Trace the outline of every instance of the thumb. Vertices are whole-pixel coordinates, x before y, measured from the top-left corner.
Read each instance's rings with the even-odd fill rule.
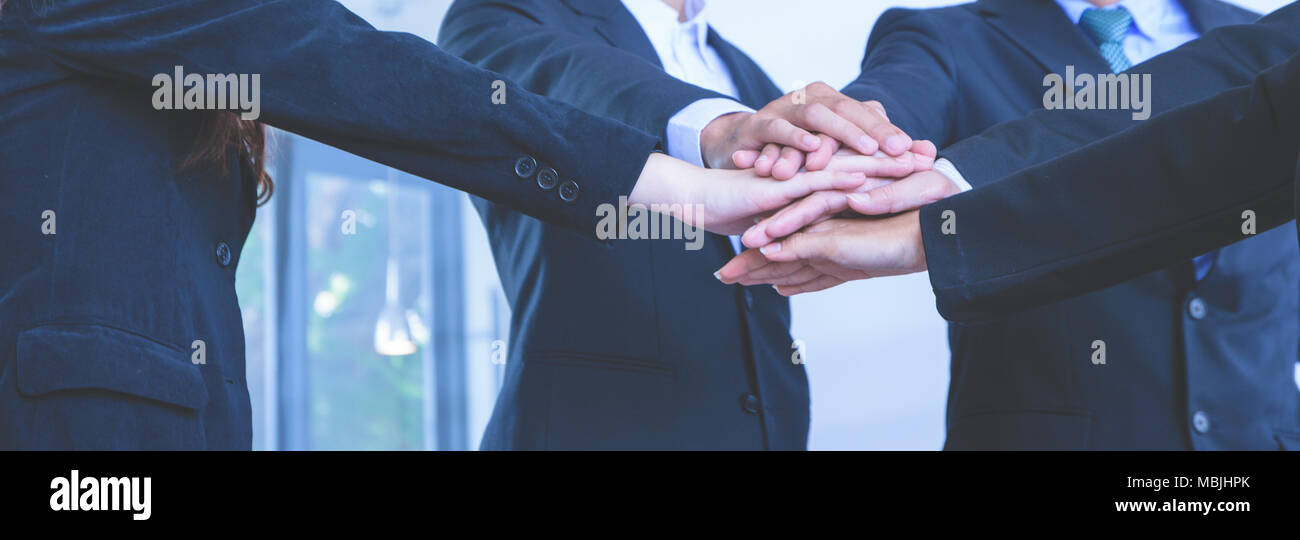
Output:
[[[853,210],[866,215],[876,215],[891,214],[915,209],[944,198],[956,192],[957,188],[942,174],[929,171],[915,174],[896,182],[873,189],[864,193],[852,194],[848,196],[848,203]]]
[[[783,262],[817,260],[828,259],[837,247],[831,236],[822,234],[799,232],[780,241],[761,247],[760,251],[765,258],[773,262]]]

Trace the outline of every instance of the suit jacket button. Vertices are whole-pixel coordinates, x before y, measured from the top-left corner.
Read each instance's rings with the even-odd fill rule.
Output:
[[[758,414],[760,404],[757,396],[751,393],[747,393],[741,396],[741,406],[747,413],[754,414]]]
[[[570,179],[560,186],[559,192],[559,196],[561,200],[567,203],[573,203],[579,198],[581,188],[578,183]]]
[[[1206,316],[1207,312],[1207,307],[1205,301],[1201,298],[1197,297],[1190,300],[1187,307],[1189,316],[1193,319],[1200,320]]]
[[[515,173],[519,178],[526,179],[531,177],[536,170],[538,165],[537,160],[530,156],[523,156],[518,159],[515,164]]]
[[[1210,431],[1211,423],[1208,414],[1203,411],[1196,411],[1193,416],[1193,427],[1197,433],[1204,434]]]
[[[544,191],[550,191],[554,189],[559,182],[559,174],[552,168],[545,168],[537,173],[537,184],[540,189]]]
[[[216,260],[221,267],[227,267],[230,265],[232,257],[232,251],[229,245],[223,241],[217,243],[215,252]]]

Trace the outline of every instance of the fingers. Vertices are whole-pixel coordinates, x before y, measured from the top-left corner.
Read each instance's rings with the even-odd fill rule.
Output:
[[[789,235],[823,217],[844,211],[849,208],[846,194],[833,191],[822,191],[811,195],[779,211],[769,218],[753,226],[742,235],[742,242],[746,247],[757,248],[762,247],[778,239]]]
[[[834,235],[810,233],[805,232],[792,235],[780,241],[769,244],[758,251],[770,262],[787,262],[803,260],[832,259],[839,246],[835,243]]]
[[[827,168],[836,171],[861,173],[867,176],[900,178],[913,174],[916,162],[914,155],[910,153],[897,157],[890,157],[882,155],[867,156],[859,155],[844,155],[836,156],[830,160]]]
[[[828,275],[823,275],[803,284],[778,286],[776,291],[783,296],[790,296],[823,290],[842,284],[844,280]]]
[[[734,257],[713,275],[721,281],[728,284],[736,283],[738,279],[756,270],[769,264],[769,260],[765,258],[759,250],[750,249],[745,251]]]
[[[748,169],[754,167],[754,162],[760,157],[760,151],[754,150],[738,150],[732,154],[732,163],[739,169]]]
[[[818,149],[821,143],[821,139],[804,129],[797,126],[782,118],[769,118],[758,123],[758,129],[757,140],[763,142],[784,146],[793,147],[803,152],[811,152]]]
[[[798,109],[800,113],[799,123],[812,131],[826,134],[842,142],[846,145],[866,155],[874,154],[879,148],[879,143],[851,119],[855,117],[861,119],[871,119],[873,114],[864,107],[858,106],[852,99],[844,98],[836,101],[842,104],[836,112],[823,103],[813,103]]]
[[[868,215],[893,214],[921,207],[956,193],[958,189],[945,175],[931,171],[918,173],[898,181],[863,193],[851,194],[847,197],[849,206],[857,212]]]
[[[877,101],[867,101],[856,107],[849,104],[845,104],[837,108],[836,112],[842,115],[846,115],[852,122],[866,132],[868,136],[879,143],[879,149],[889,155],[898,156],[909,150],[913,143],[912,139],[889,121],[883,106]],[[875,152],[862,152],[868,156]]]
[[[770,177],[774,166],[780,154],[782,147],[776,144],[766,144],[754,164],[754,170],[756,175],[763,177]]]
[[[839,150],[841,146],[839,141],[825,134],[821,134],[822,142],[818,150],[808,154],[805,166],[806,170],[811,171],[817,171],[825,169],[826,167]]]
[[[792,178],[803,168],[804,160],[804,153],[797,148],[785,147],[781,152],[780,156],[772,168],[771,173],[772,178],[780,180],[788,180]]]
[[[797,280],[792,278],[795,274],[799,274],[805,269],[811,266],[801,261],[795,262],[770,262],[737,278],[736,282],[742,285],[750,286],[764,284],[773,284],[779,282],[799,283],[812,279],[812,276]]]
[[[918,155],[923,155],[930,158],[932,162],[937,156],[937,148],[933,142],[926,140],[917,140],[912,143],[911,152]]]

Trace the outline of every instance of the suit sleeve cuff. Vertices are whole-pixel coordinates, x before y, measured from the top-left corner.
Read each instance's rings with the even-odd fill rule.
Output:
[[[704,168],[701,146],[701,133],[715,119],[725,115],[740,112],[755,112],[753,109],[731,99],[719,98],[706,98],[694,102],[682,109],[670,118],[667,128],[667,151],[670,156]]]
[[[963,193],[972,190],[972,186],[949,160],[945,158],[940,158],[933,163],[933,170],[945,176]]]

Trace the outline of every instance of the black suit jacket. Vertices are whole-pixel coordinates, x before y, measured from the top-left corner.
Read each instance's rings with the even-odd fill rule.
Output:
[[[1276,229],[1219,252],[1211,274],[1198,283],[1187,259],[1076,298],[977,323],[955,322],[949,327],[952,362],[947,448],[1171,449],[1192,448],[1274,448],[1297,427],[1295,386],[1285,384],[1300,347],[1300,281],[1300,255],[1293,230]],[[928,10],[891,10],[881,17],[870,39],[861,76],[844,91],[855,98],[881,100],[897,124],[916,137],[932,139],[942,147],[1042,108],[1044,76],[1073,66],[1077,73],[1109,73],[1094,43],[1050,0],[983,0],[972,4]],[[1257,15],[1216,0],[1186,0],[1182,4],[1199,31],[1257,19]],[[1158,75],[1153,85],[1157,101],[1182,90]],[[1209,303],[1209,314],[1199,320],[1183,307],[1196,298]],[[1105,366],[1092,364],[1093,343],[1104,342],[1109,360]],[[1214,421],[1207,433],[1194,428],[1198,413]],[[985,161],[1000,162],[1002,155],[979,155]],[[1245,389],[1251,398],[1234,398]],[[959,232],[967,230],[959,213]]]
[[[726,238],[709,234],[700,251],[686,251],[683,240],[619,240],[604,250],[564,230],[487,201],[474,200],[492,240],[498,271],[513,310],[509,357],[504,386],[483,439],[484,449],[805,449],[809,422],[808,386],[803,366],[792,362],[789,304],[769,287],[726,286],[709,276],[734,254]],[[449,9],[439,39],[445,48],[483,67],[506,74],[531,90],[561,100],[592,113],[620,120],[664,139],[668,119],[695,100],[722,96],[667,76],[638,22],[619,2],[592,0],[459,0]],[[782,94],[760,68],[741,52],[710,29],[708,40],[727,64],[743,103],[758,108]]]
[[[596,206],[629,193],[654,145],[653,137],[608,119],[589,116],[508,83],[509,104],[495,106],[490,99],[497,76],[467,63],[412,35],[379,31],[335,2],[316,0],[60,0],[53,2],[8,1],[0,18],[0,244],[6,249],[0,267],[0,449],[250,449],[251,429],[241,317],[233,285],[236,267],[255,212],[255,184],[230,151],[226,167],[181,167],[210,112],[154,110],[152,78],[181,66],[187,74],[259,74],[262,121],[496,201],[593,236]],[[522,180],[541,165],[583,182],[569,203]],[[192,347],[201,340],[206,363],[191,363]],[[53,222],[48,235],[39,230],[46,211]]]

